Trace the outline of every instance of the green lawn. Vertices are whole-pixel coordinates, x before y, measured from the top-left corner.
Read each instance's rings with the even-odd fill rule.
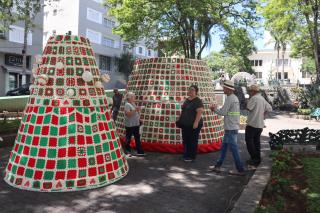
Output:
[[[21,120],[17,119],[15,120],[10,120],[4,121],[0,121],[0,134],[2,134],[16,132],[19,127],[20,123]]]
[[[310,157],[306,158],[303,158],[304,169],[308,184],[309,189],[307,193],[307,204],[308,212],[316,213],[320,213],[320,158],[317,158]]]

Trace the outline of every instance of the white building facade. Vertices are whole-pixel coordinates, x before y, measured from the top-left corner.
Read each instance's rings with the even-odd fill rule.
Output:
[[[108,9],[102,5],[103,1],[101,0],[61,0],[56,2],[54,6],[44,8],[44,15],[43,40],[44,47],[48,39],[53,34],[67,34],[70,30],[73,35],[82,35],[88,38],[91,42],[95,55],[97,63],[102,73],[111,73],[117,70],[116,60],[120,57],[121,53],[129,51],[137,58],[145,58],[158,56],[154,50],[147,48],[143,41],[139,43],[133,48],[129,49],[129,44],[123,41],[121,37],[112,33],[112,28],[116,26],[117,22],[115,18],[107,15]]]
[[[282,53],[280,50],[280,57],[277,61],[277,50],[260,50],[248,57],[251,61],[251,65],[255,72],[257,82],[264,85],[268,85],[269,82],[278,80],[286,84],[311,84],[311,76],[307,73],[301,71],[302,62],[302,58],[290,58],[290,50],[286,51],[284,55],[284,59],[282,59]],[[284,65],[284,74],[282,77],[283,63]]]
[[[26,66],[25,79],[23,79],[23,57],[22,53],[24,41],[24,23],[21,21],[16,22],[11,24],[8,31],[0,31],[0,96],[4,96],[7,92],[21,86],[26,83],[30,83],[32,77],[31,74],[32,65],[35,59],[34,56],[38,55],[42,53],[43,37],[42,28],[43,24],[43,20],[42,11],[40,11],[35,18],[34,22],[35,26],[28,34],[27,39],[27,49],[26,53],[27,55]]]

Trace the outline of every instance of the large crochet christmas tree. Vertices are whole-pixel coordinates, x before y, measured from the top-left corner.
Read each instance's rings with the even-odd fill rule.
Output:
[[[141,117],[143,124],[141,137],[144,150],[149,151],[154,151],[178,153],[183,152],[181,129],[175,127],[175,123],[181,112],[181,106],[187,95],[188,87],[193,84],[197,84],[199,88],[199,97],[203,100],[205,109],[203,115],[204,125],[200,133],[198,152],[208,152],[219,149],[223,135],[222,118],[212,112],[209,108],[210,104],[215,103],[215,97],[214,90],[210,76],[210,71],[204,61],[197,60],[174,58],[151,58],[149,59],[143,59],[135,61],[134,67],[128,83],[127,90],[136,94],[138,105],[145,106],[141,113]],[[123,105],[122,104],[116,124],[119,132],[123,140],[125,135],[124,122]]]
[[[94,188],[106,185],[119,180],[127,174],[128,170],[127,162],[121,148],[119,138],[116,133],[115,126],[111,119],[105,94],[100,75],[89,40],[81,36],[57,35],[49,38],[42,57],[38,61],[39,67],[33,70],[35,79],[16,139],[6,170],[5,181],[15,187],[28,190],[43,191],[73,191]]]

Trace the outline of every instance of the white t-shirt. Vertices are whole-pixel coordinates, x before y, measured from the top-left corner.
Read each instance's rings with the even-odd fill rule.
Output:
[[[135,104],[131,104],[127,102],[126,102],[124,107],[125,115],[125,122],[124,120],[125,127],[130,127],[139,126],[140,124],[140,115],[139,113],[135,111],[133,115],[130,117],[126,116],[126,112],[128,112],[132,111],[136,109],[136,105]]]
[[[247,108],[249,111],[249,113],[247,119],[247,125],[248,125],[255,128],[263,128],[265,124],[264,123],[264,117],[266,112],[271,112],[272,110],[272,108],[270,104],[262,97],[260,93],[258,93],[250,98],[247,104]]]

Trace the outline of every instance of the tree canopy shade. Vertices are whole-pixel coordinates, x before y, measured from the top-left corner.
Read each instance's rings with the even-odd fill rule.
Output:
[[[258,18],[256,15],[256,8],[257,0],[164,0],[109,0],[105,3],[110,9],[110,14],[116,17],[120,24],[114,29],[114,33],[121,35],[127,42],[134,42],[145,38],[148,46],[157,46],[157,43],[163,41],[167,50],[171,45],[175,51],[179,53],[183,53],[187,58],[201,58],[201,54],[205,47],[211,43],[211,32],[214,27],[218,27],[222,29],[233,25],[254,27]]]
[[[268,27],[280,38],[279,41],[288,41],[292,42],[293,51],[294,55],[299,57],[310,56],[314,58],[317,74],[317,82],[320,83],[320,51],[319,30],[320,19],[319,15],[320,5],[320,0],[315,0],[264,0],[262,6],[263,15],[266,20],[266,27],[268,30]]]

